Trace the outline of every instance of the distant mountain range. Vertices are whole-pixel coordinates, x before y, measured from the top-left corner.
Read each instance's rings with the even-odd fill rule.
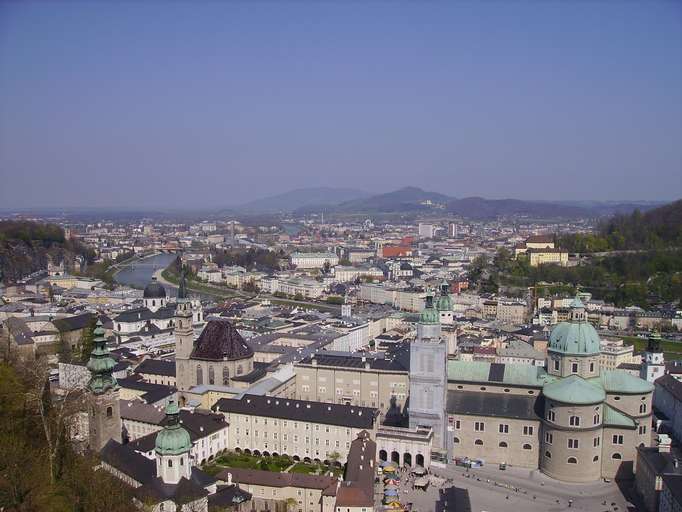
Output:
[[[469,218],[493,218],[501,216],[525,216],[537,218],[576,218],[609,216],[618,213],[628,213],[637,208],[644,211],[659,206],[662,202],[537,201],[531,201],[511,199],[487,199],[479,197],[455,198],[444,194],[427,191],[417,187],[405,187],[391,192],[373,195],[355,189],[322,187],[301,189],[249,202],[234,209],[244,213],[264,213],[289,212],[300,215],[316,213],[335,214],[396,214],[443,213]]]
[[[243,213],[269,213],[292,212],[298,209],[305,208],[311,211],[321,211],[329,205],[335,205],[343,202],[368,198],[372,194],[355,189],[349,188],[315,187],[296,189],[283,193],[251,201],[235,207],[233,209]]]

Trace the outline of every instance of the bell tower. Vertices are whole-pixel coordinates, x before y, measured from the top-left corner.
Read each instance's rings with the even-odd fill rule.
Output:
[[[665,364],[664,355],[661,346],[661,338],[659,333],[655,332],[649,338],[647,347],[644,353],[644,359],[640,371],[640,378],[652,383],[665,374]]]
[[[89,430],[89,449],[98,453],[111,438],[121,443],[121,435],[122,427],[120,415],[119,395],[118,384],[112,374],[115,362],[110,356],[106,344],[105,333],[101,321],[98,321],[94,332],[94,346],[87,367],[91,374],[87,387],[90,392],[88,408]]]
[[[410,362],[409,425],[411,429],[421,426],[431,426],[434,432],[433,445],[435,451],[442,451],[446,449],[445,437],[446,421],[445,416],[447,385],[447,347],[442,334],[439,313],[434,304],[433,295],[430,291],[426,297],[425,308],[422,310],[417,328],[417,336],[410,346]]]
[[[191,389],[191,385],[190,357],[193,349],[194,337],[192,326],[193,316],[192,305],[187,293],[185,272],[183,268],[178,289],[176,310],[175,314],[176,318],[176,325],[174,330],[176,355],[175,357],[176,365],[176,381],[178,390],[182,393]]]

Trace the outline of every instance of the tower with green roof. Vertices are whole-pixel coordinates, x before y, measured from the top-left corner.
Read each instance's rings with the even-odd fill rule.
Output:
[[[434,303],[434,297],[430,291],[426,294],[424,307],[421,312],[417,328],[417,336],[410,346],[410,365],[409,424],[411,429],[420,426],[429,426],[434,430],[433,447],[436,452],[445,450],[446,429],[445,411],[447,387],[447,347],[442,334],[439,312]]]
[[[166,405],[164,427],[156,436],[155,447],[157,477],[161,478],[165,484],[176,484],[183,478],[190,479],[192,466],[190,455],[192,444],[189,433],[180,423],[180,411],[175,401],[169,401]]]
[[[113,375],[115,363],[106,346],[105,332],[102,323],[98,320],[94,333],[94,347],[91,353],[90,358],[86,366],[91,374],[87,387],[90,397],[88,407],[89,431],[89,448],[97,452],[112,438],[120,443],[122,428],[120,414],[118,383]]]
[[[453,303],[450,294],[450,284],[444,279],[440,285],[440,292],[436,304],[436,309],[439,311],[440,323],[446,325],[450,325],[454,322],[453,311]]]

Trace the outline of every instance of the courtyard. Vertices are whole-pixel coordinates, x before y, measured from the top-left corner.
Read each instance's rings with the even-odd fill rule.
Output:
[[[302,461],[291,458],[287,456],[263,454],[259,454],[255,455],[250,453],[227,451],[204,465],[202,469],[209,474],[214,475],[227,468],[238,468],[259,470],[284,473],[288,472],[318,475],[328,475],[339,476],[343,474],[343,468],[339,463],[326,465],[322,462],[306,460]]]

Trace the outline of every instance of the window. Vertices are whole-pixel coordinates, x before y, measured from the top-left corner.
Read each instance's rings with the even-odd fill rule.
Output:
[[[571,449],[578,449],[579,447],[579,440],[577,439],[568,439],[568,448]]]
[[[642,403],[641,405],[640,403],[639,411],[641,414],[646,413],[647,407],[646,403]]]
[[[208,371],[209,379],[209,384],[212,385],[215,383],[215,379],[214,370],[213,366],[210,366]]]
[[[106,415],[108,418],[112,417],[113,413],[113,410],[111,406],[108,406],[106,410]]]
[[[475,445],[483,446],[483,441],[480,439],[476,439],[475,441]]]
[[[621,460],[622,458],[621,454],[616,452],[612,454],[612,459],[617,460]]]
[[[569,425],[572,426],[580,426],[580,417],[578,416],[570,416],[569,421]]]
[[[203,371],[201,365],[198,365],[196,369],[196,377],[197,385],[202,385],[203,383]]]
[[[481,387],[480,390],[482,391],[486,391],[486,387]]]
[[[554,422],[555,420],[555,414],[554,410],[549,409],[548,414],[547,413],[548,420]]]
[[[509,432],[509,425],[505,424],[500,424],[499,427],[499,432],[501,433],[505,433],[505,434]]]
[[[570,464],[577,464],[577,459],[574,457],[570,457],[567,459],[567,463]]]
[[[595,437],[593,440],[593,447],[597,447],[600,446],[600,437]]]
[[[524,426],[523,429],[523,435],[526,436],[532,436],[534,432],[534,427],[532,426]]]
[[[590,372],[593,373],[595,368],[595,366],[594,362],[591,362],[590,365]]]
[[[599,460],[599,456],[597,455],[596,454],[593,458],[593,462],[597,462]]]
[[[222,375],[223,385],[228,385],[229,383],[229,370],[227,367],[223,367],[222,371]]]
[[[615,445],[622,445],[624,440],[623,435],[620,435],[614,434],[612,438],[612,443]]]
[[[241,375],[243,373],[243,369],[241,364],[237,366],[237,371],[235,372],[239,375]]]
[[[503,441],[499,443],[499,447],[501,448],[505,448],[509,446],[508,445],[506,442]]]
[[[460,420],[455,420],[455,428],[456,430],[460,430],[461,428],[461,424]]]
[[[554,359],[553,362],[554,370],[557,371],[558,371],[560,367],[560,363],[558,359]]]
[[[184,464],[184,459],[182,456],[180,459],[180,466],[183,466]]]
[[[600,423],[600,415],[598,413],[593,416],[593,424],[596,425]]]
[[[459,444],[460,442],[460,441],[458,437],[454,437],[453,439],[453,443],[455,444]]]
[[[578,373],[578,369],[579,367],[578,363],[572,363],[571,365],[572,373]]]
[[[646,425],[640,425],[639,428],[639,434],[641,435],[646,433],[647,429]]]
[[[552,444],[553,440],[553,434],[548,432],[545,435],[545,442],[548,444]]]
[[[484,422],[475,422],[475,431],[480,432],[481,432],[485,431]]]
[[[546,451],[544,455],[545,455],[546,458],[551,459],[551,453],[550,451]]]
[[[531,450],[532,448],[533,447],[529,444],[523,444],[523,449],[526,450]]]
[[[170,458],[168,461],[168,466],[169,468],[172,467],[172,461]]]
[[[614,400],[617,401],[618,401],[622,398],[619,396],[614,396]]]

